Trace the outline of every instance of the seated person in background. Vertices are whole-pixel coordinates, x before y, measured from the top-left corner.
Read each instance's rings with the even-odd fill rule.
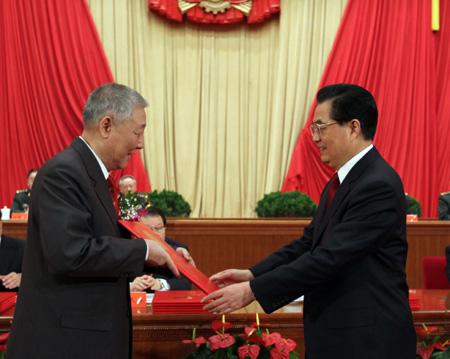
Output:
[[[438,200],[439,204],[439,219],[442,220],[450,220],[450,191],[448,192],[441,193]]]
[[[129,192],[136,192],[137,190],[137,183],[135,178],[131,175],[123,175],[119,180],[119,191],[121,194],[125,194]]]
[[[446,262],[447,262],[446,266],[447,278],[450,283],[450,245],[446,247]]]
[[[130,286],[131,291],[156,291],[160,290],[164,291],[169,290],[190,290],[192,287],[190,281],[183,276],[176,278],[167,268],[161,267],[154,267],[144,266],[144,275],[143,275],[134,279]],[[162,210],[152,207],[147,209],[147,213],[139,220],[155,232],[173,248],[182,254],[185,259],[195,266],[195,264],[187,249],[187,246],[183,244],[165,236],[166,222],[166,218]]]
[[[23,253],[25,244],[24,240],[15,239],[0,235],[0,291],[17,291],[20,285],[21,279]]]
[[[37,169],[31,169],[27,175],[27,189],[21,189],[16,191],[11,208],[11,212],[27,212],[29,207],[30,198],[31,190],[33,183],[37,173]]]

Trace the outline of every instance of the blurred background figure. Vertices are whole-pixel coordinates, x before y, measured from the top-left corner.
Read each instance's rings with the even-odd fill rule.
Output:
[[[441,193],[438,200],[439,205],[438,210],[438,215],[440,220],[450,220],[450,191],[442,193]]]
[[[25,243],[26,241],[0,235],[0,291],[17,291],[20,285],[22,268],[22,262]]]
[[[119,180],[119,191],[121,194],[125,194],[129,192],[133,192],[133,193],[137,191],[137,183],[135,178],[131,175],[123,175]]]
[[[155,267],[145,266],[144,268],[143,275],[135,278],[130,286],[131,291],[149,291],[184,290],[190,290],[192,287],[191,282],[183,276],[176,278],[167,268],[161,267]],[[195,262],[189,254],[187,245],[165,236],[166,224],[166,217],[161,209],[153,207],[147,209],[146,214],[141,217],[140,221],[143,223],[156,233],[187,260],[195,266]]]
[[[29,208],[31,190],[33,183],[38,171],[37,169],[31,169],[27,175],[27,189],[20,189],[16,191],[11,208],[11,212],[27,212]]]

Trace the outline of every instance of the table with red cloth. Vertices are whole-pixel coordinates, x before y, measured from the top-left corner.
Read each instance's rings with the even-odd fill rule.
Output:
[[[133,359],[148,358],[182,358],[194,349],[190,346],[180,342],[184,339],[191,339],[192,331],[196,327],[197,336],[212,336],[211,321],[223,319],[209,314],[175,314],[153,315],[151,305],[141,309],[137,308],[133,310]],[[243,333],[244,326],[255,322],[255,313],[259,313],[260,324],[269,325],[269,330],[279,332],[283,337],[294,339],[298,343],[297,351],[303,356],[304,346],[302,307],[302,303],[294,303],[286,306],[272,314],[264,314],[258,304],[255,302],[247,307],[226,316],[226,321],[233,324],[232,333]],[[429,327],[439,327],[439,335],[450,336],[450,290],[425,290],[417,289],[410,292],[413,299],[413,314],[415,326],[422,329],[423,324]],[[0,315],[0,333],[9,331],[13,317],[14,309],[10,308]]]

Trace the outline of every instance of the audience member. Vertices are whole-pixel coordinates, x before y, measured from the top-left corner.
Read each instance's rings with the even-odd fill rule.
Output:
[[[438,213],[439,211],[439,219],[442,220],[450,220],[450,191],[442,193],[441,193],[438,200],[439,204]]]
[[[45,163],[40,170],[33,185],[33,192],[28,220],[28,233],[20,289],[6,355],[10,359],[33,358],[131,358],[132,348],[132,323],[129,293],[129,277],[141,274],[144,263],[156,265],[168,265],[178,276],[178,271],[168,253],[154,241],[122,238],[107,181],[110,171],[125,168],[132,153],[143,148],[147,101],[136,91],[123,85],[109,83],[98,87],[90,94],[83,111],[83,131],[80,137],[75,138],[71,145]]]
[[[28,212],[30,201],[31,189],[33,185],[36,175],[38,171],[37,169],[31,169],[27,175],[27,189],[21,189],[16,191],[11,208],[11,212]]]
[[[119,180],[119,191],[121,194],[125,194],[129,192],[133,192],[133,193],[137,191],[137,183],[135,178],[131,175],[123,175]]]
[[[17,291],[20,285],[21,280],[22,264],[23,254],[25,245],[25,241],[1,235],[0,236],[0,291]]]
[[[188,290],[192,288],[190,281],[182,275],[178,279],[167,268],[161,267],[156,267],[144,266],[144,272],[145,274],[134,279],[131,285],[131,291],[138,291],[179,290]],[[166,236],[165,234],[166,226],[166,218],[162,210],[154,207],[151,207],[146,210],[146,214],[139,220],[155,232],[173,248],[182,254],[191,264],[195,265],[193,260],[188,251],[188,247],[186,245]]]

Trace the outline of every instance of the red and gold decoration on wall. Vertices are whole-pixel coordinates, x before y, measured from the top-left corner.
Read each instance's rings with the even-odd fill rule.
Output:
[[[279,13],[280,9],[280,0],[148,0],[149,8],[173,21],[182,22],[185,16],[190,22],[205,24],[218,24],[225,25],[241,23],[247,17],[247,24],[255,24],[260,23],[268,19],[273,15]]]

